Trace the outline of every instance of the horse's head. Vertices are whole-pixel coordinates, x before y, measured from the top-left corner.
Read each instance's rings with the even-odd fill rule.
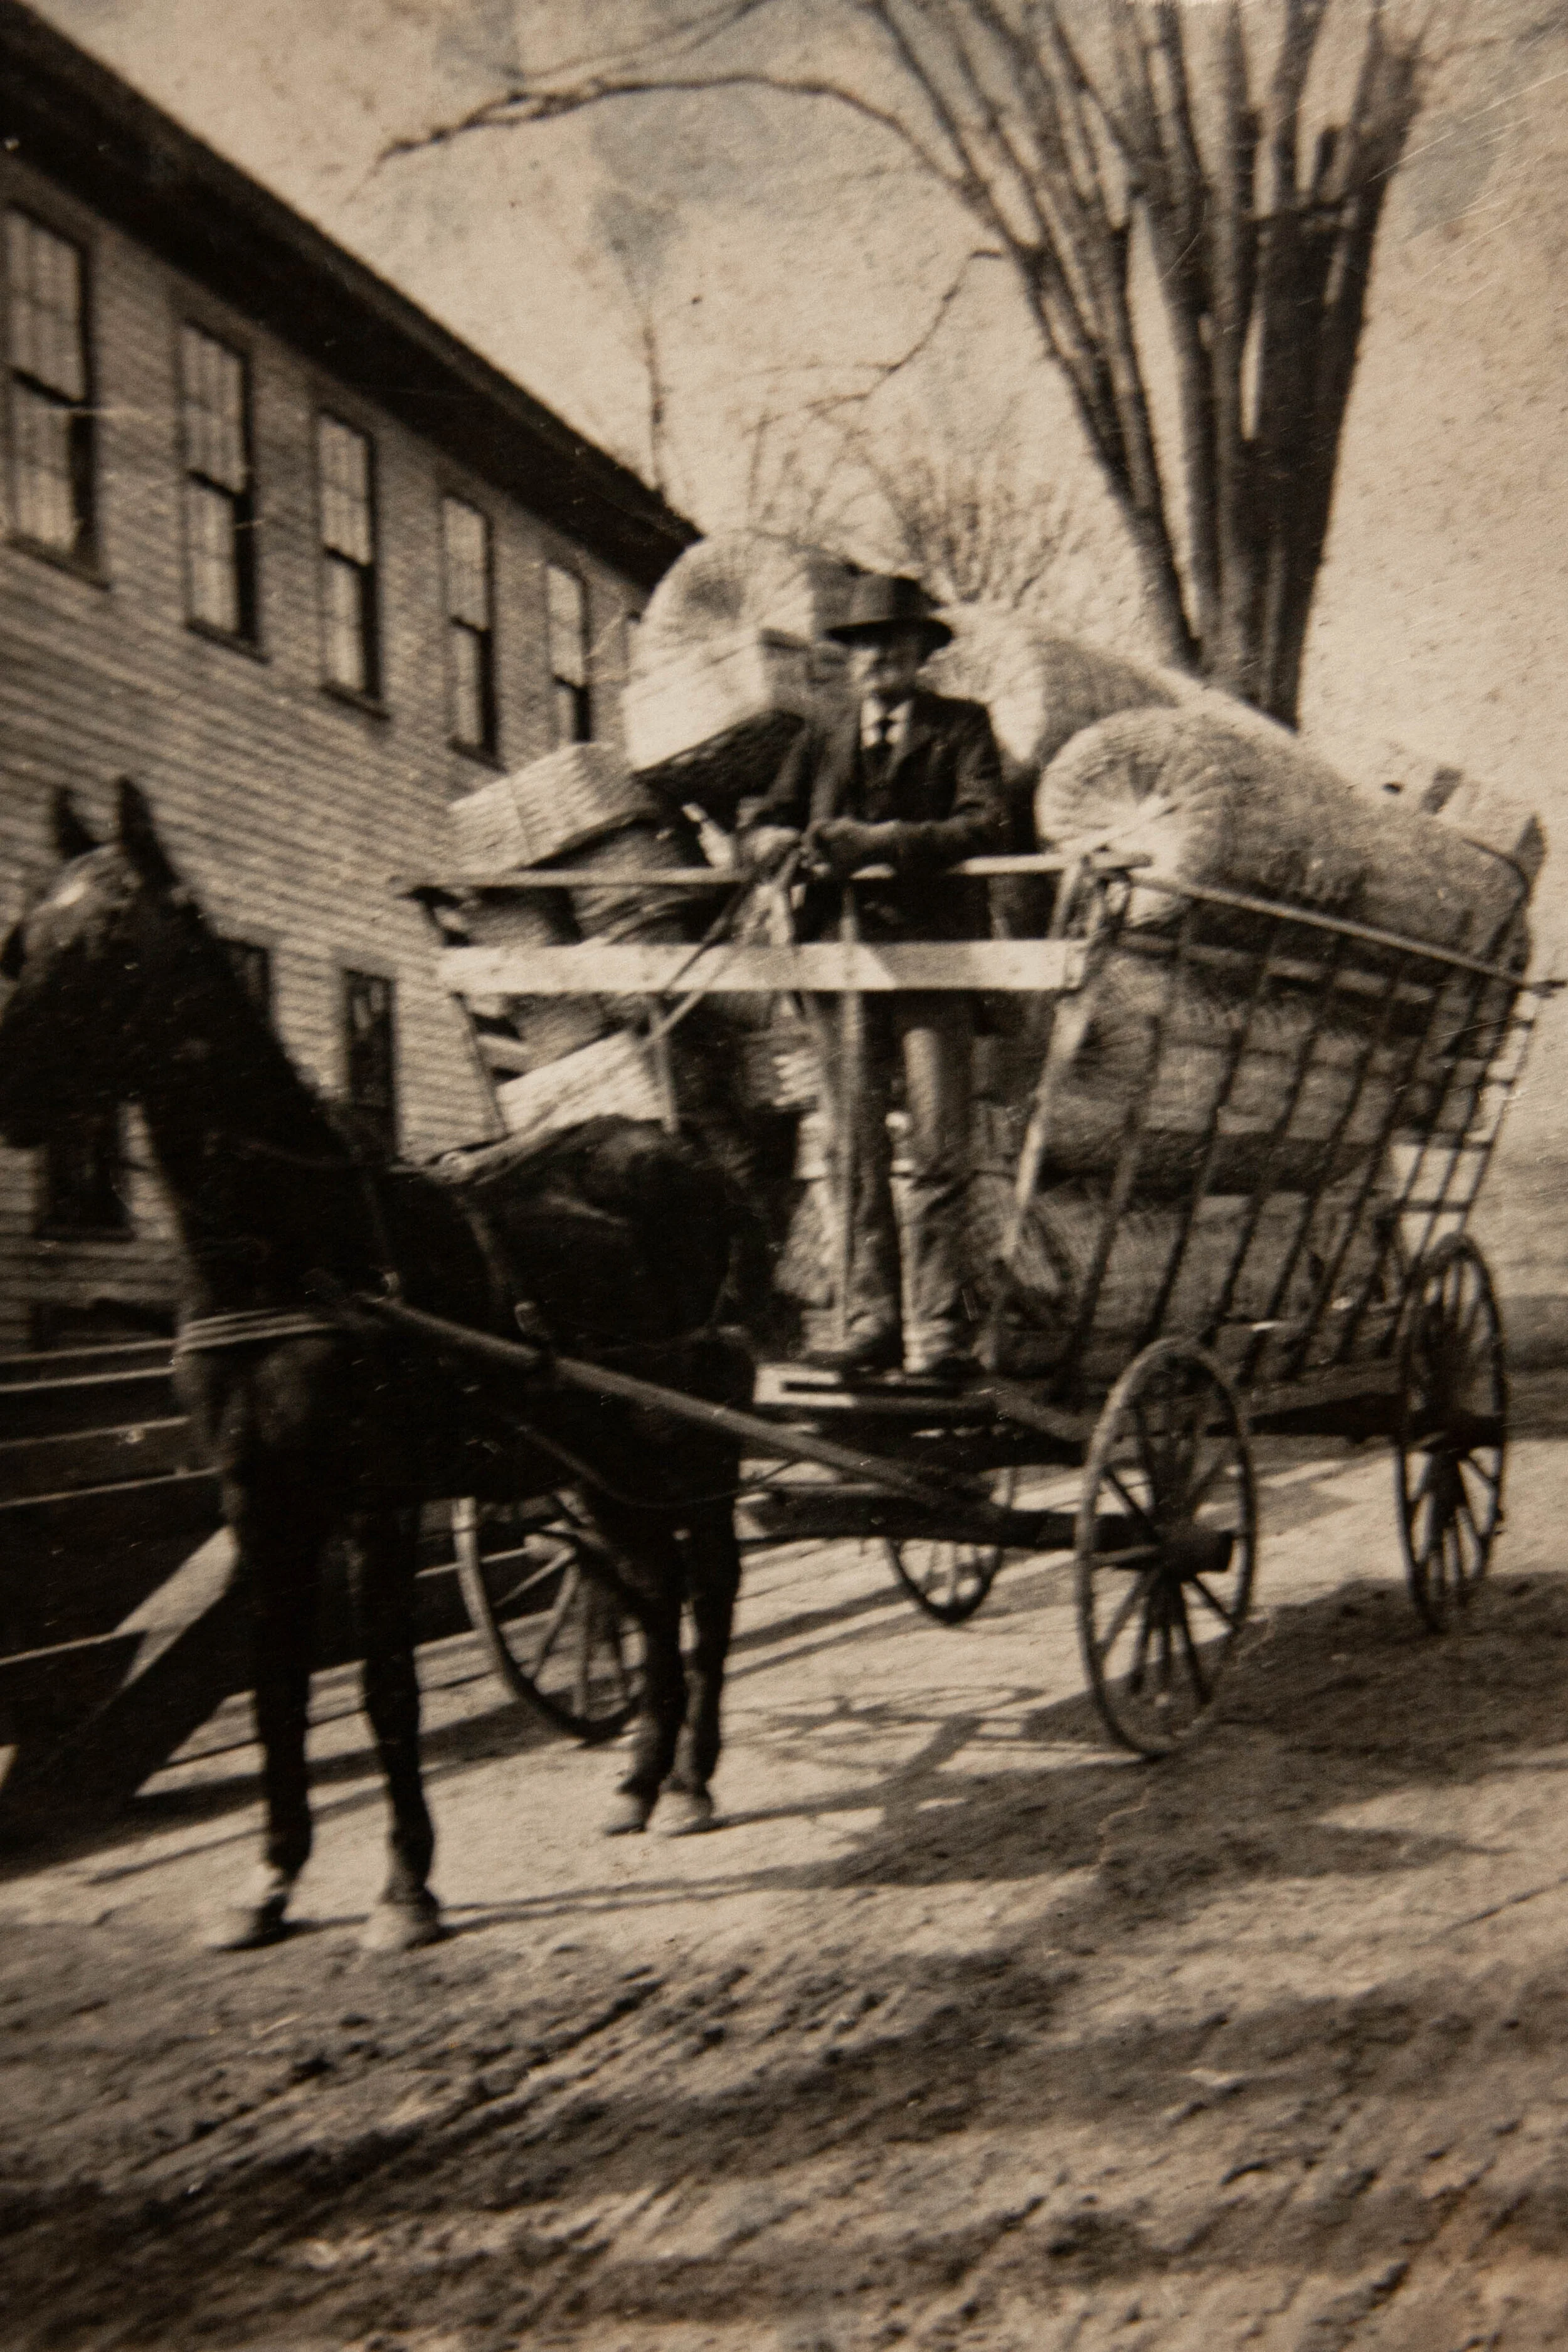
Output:
[[[65,863],[50,891],[19,920],[0,953],[0,977],[15,983],[0,1020],[0,1137],[14,1147],[36,1146],[64,1121],[132,1097],[141,1091],[154,1038],[165,1053],[177,961],[190,950],[194,908],[158,838],[148,804],[136,785],[123,779],[119,786],[117,838],[100,846],[77,816],[66,793],[57,794],[54,814],[55,842]]]

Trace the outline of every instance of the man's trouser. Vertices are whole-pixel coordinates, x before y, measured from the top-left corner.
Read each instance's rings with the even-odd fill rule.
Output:
[[[965,995],[943,992],[926,994],[867,994],[860,999],[862,1046],[858,1069],[845,1069],[839,998],[818,998],[818,1034],[826,1051],[829,1171],[835,1204],[836,1283],[842,1260],[837,1230],[843,1192],[837,1163],[839,1107],[847,1097],[855,1128],[845,1337],[852,1347],[878,1345],[897,1335],[902,1321],[905,1366],[916,1371],[964,1347],[966,1331],[962,1296],[963,1207],[968,1178],[972,1042],[972,1010]],[[910,1172],[903,1203],[903,1314],[900,1310],[900,1234],[891,1185],[891,1142],[887,1125],[891,1083],[902,1066]]]

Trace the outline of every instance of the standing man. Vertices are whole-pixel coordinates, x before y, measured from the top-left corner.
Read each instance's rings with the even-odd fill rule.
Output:
[[[870,940],[964,939],[987,929],[984,884],[942,881],[944,868],[1005,845],[1006,821],[1000,760],[985,709],[918,688],[921,666],[952,635],[915,579],[868,576],[856,582],[848,620],[826,634],[849,647],[855,709],[835,728],[797,737],[770,793],[742,811],[740,855],[756,872],[772,872],[799,846],[809,872],[840,882],[868,865],[890,866],[893,878],[865,882],[857,892],[863,937]],[[968,1365],[962,1292],[963,1201],[968,1176],[972,1018],[968,996],[944,992],[864,996],[860,1067],[846,1069],[833,1000],[826,1000],[829,1097],[853,1106],[855,1142],[846,1297],[839,1302],[842,1345],[813,1353],[812,1360],[853,1380],[896,1370],[939,1385],[956,1384]],[[887,1120],[891,1084],[901,1066],[910,1160],[902,1286]],[[807,891],[801,930],[810,937],[837,913],[838,893],[819,884]]]

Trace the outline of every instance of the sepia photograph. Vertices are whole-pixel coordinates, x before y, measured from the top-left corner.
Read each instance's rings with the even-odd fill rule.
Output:
[[[1568,6],[1540,0],[0,0],[0,2352],[1553,2352],[1568,2341]]]

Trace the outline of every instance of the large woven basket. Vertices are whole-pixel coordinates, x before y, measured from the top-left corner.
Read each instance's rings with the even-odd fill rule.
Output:
[[[825,551],[766,532],[735,531],[712,535],[686,551],[664,575],[650,599],[636,638],[634,674],[676,652],[743,628],[771,628],[798,639],[815,640],[847,615],[854,569]]]
[[[679,943],[693,935],[692,925],[700,923],[708,900],[699,893],[681,894],[666,888],[641,890],[634,884],[618,883],[603,888],[574,884],[570,895],[573,918],[582,938],[625,942]],[[638,822],[623,825],[572,854],[570,864],[574,871],[670,873],[701,861],[688,828]]]
[[[665,1098],[647,1049],[625,1032],[617,1032],[564,1057],[498,1087],[497,1097],[504,1123],[511,1134],[525,1136],[557,1130],[596,1117],[613,1115],[638,1120],[661,1120],[665,1111]]]
[[[509,995],[469,1000],[469,1011],[476,1018],[480,1059],[498,1076],[517,1076],[574,1053],[604,1035],[609,1024],[595,998]],[[471,943],[487,948],[532,948],[570,943],[579,937],[565,890],[476,898],[463,917]]]
[[[623,719],[632,764],[664,795],[704,807],[722,821],[731,815],[740,798],[770,783],[784,749],[804,722],[828,726],[847,705],[847,656],[840,647],[795,637],[773,629],[744,627],[679,649],[640,666],[623,697]]]
[[[1212,696],[1201,709],[1126,710],[1079,732],[1047,768],[1036,797],[1036,824],[1041,841],[1094,838],[1143,857],[1163,877],[1282,901],[1403,935],[1415,941],[1484,956],[1493,953],[1528,897],[1528,878],[1513,861],[1394,798],[1358,793],[1288,733],[1252,716],[1233,721]],[[1166,924],[1179,916],[1183,902],[1163,892],[1135,890],[1130,913],[1133,924]],[[1374,950],[1359,959],[1375,965]]]
[[[453,853],[460,867],[469,872],[501,871],[544,863],[621,824],[658,816],[657,804],[633,779],[623,757],[607,744],[570,744],[511,774],[498,779],[454,803],[449,813]]]

